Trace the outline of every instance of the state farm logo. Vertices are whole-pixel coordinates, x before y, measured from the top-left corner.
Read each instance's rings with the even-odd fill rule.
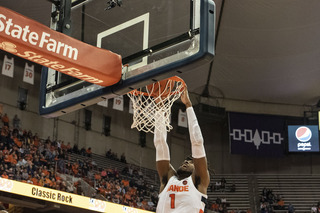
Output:
[[[273,132],[264,130],[260,130],[256,129],[257,130],[245,129],[233,129],[231,130],[230,131],[230,136],[232,140],[241,142],[252,143],[255,145],[257,150],[258,150],[261,144],[272,144],[270,143],[281,145],[281,144],[284,139],[281,134],[282,133]]]
[[[63,65],[58,61],[51,61],[43,56],[31,51],[26,51],[22,54],[18,52],[17,47],[18,46],[8,41],[4,41],[0,43],[0,49],[4,49],[3,50],[19,56],[28,60],[53,69],[68,75],[84,80],[89,82],[99,84],[97,83],[102,83],[103,81],[94,77],[87,75],[83,73],[78,69],[74,67],[67,67]]]
[[[12,190],[13,186],[13,182],[14,181],[10,180],[4,178],[0,178],[0,190],[5,191],[11,192],[10,191]]]
[[[91,75],[90,73],[86,71],[80,62],[74,63],[71,61],[78,61],[79,51],[77,48],[72,47],[69,43],[68,39],[62,40],[59,36],[54,34],[51,29],[48,28],[47,33],[43,28],[36,26],[23,25],[22,18],[21,19],[14,14],[4,8],[0,7],[0,12],[10,13],[8,15],[0,14],[0,49],[16,55],[30,61],[74,77],[95,84],[102,84],[104,81]]]
[[[16,45],[10,42],[3,42],[1,43],[0,44],[0,48],[7,52],[13,53],[13,54],[17,53],[16,47],[17,47]]]
[[[92,210],[101,212],[105,212],[106,206],[106,205],[105,201],[100,200],[92,198],[91,198],[89,202],[90,202],[89,205],[89,209]]]
[[[78,49],[71,46],[67,44],[52,38],[50,33],[44,32],[30,31],[31,27],[29,25],[21,26],[18,24],[16,24],[12,18],[8,18],[4,15],[0,13],[0,31],[9,36],[15,39],[18,39],[31,45],[32,46],[37,46],[48,51],[48,52],[52,52],[57,54],[61,54],[64,56],[77,61],[78,55]]]

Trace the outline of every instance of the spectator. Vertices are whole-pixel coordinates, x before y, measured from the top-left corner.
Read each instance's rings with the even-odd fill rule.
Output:
[[[75,161],[72,165],[72,168],[73,176],[77,176],[76,177],[78,176],[79,168],[79,164],[76,162]]]
[[[86,151],[86,153],[87,157],[91,157],[92,155],[91,147],[89,147]]]
[[[57,148],[57,150],[60,150],[61,148],[61,140],[57,140],[59,141],[56,141],[56,145],[54,146],[57,146],[53,148]]]
[[[75,144],[74,145],[72,149],[70,142],[68,142],[67,147],[67,152],[69,153],[73,153],[71,152],[78,154],[79,153],[78,146],[79,145]]]
[[[94,176],[96,182],[99,182],[101,179],[102,178],[100,173],[98,172],[96,172]]]
[[[20,167],[21,167],[24,166],[22,167],[26,166],[27,162],[24,158],[19,158],[19,159],[16,165]]]
[[[210,209],[216,212],[217,210],[218,212],[219,205],[214,201],[211,206]]]
[[[64,141],[61,141],[61,147],[62,151],[67,151],[67,147],[64,143]]]
[[[295,213],[295,209],[293,205],[290,203],[289,203],[288,207],[288,211],[286,212],[291,213]]]
[[[221,201],[221,203],[227,203],[227,199],[226,198],[222,198]]]
[[[153,209],[155,205],[150,198],[149,201],[147,203],[149,207],[148,209],[150,210],[154,210]]]
[[[116,168],[114,168],[113,173],[114,177],[118,179],[120,178],[118,169]]]
[[[40,145],[40,140],[38,136],[38,133],[35,133],[33,137],[33,145],[37,147]]]
[[[124,163],[126,163],[126,158],[124,153],[123,152],[120,158],[120,161]]]
[[[68,185],[66,189],[66,191],[70,193],[74,193],[74,190],[73,185],[69,184]]]
[[[226,181],[224,177],[222,177],[221,180],[221,190],[224,191],[225,191],[226,183]]]
[[[16,113],[13,119],[13,128],[18,129],[20,129],[20,120],[17,115]]]
[[[221,198],[219,197],[216,198],[216,202],[219,206],[221,203]]]
[[[260,207],[260,212],[263,213],[267,213],[267,203],[265,202],[261,202]]]
[[[158,194],[156,189],[155,191],[153,185],[151,188],[151,199],[153,203],[155,203],[156,206],[157,204],[158,198]]]
[[[86,156],[86,151],[85,147],[82,147],[80,151],[80,154],[84,156]]]
[[[285,208],[284,205],[284,200],[280,197],[277,203],[277,205],[276,205],[279,210],[283,210]]]
[[[236,186],[234,182],[230,187],[230,192],[235,192],[236,190]]]
[[[215,184],[215,191],[220,191],[221,187],[221,181],[217,181]]]
[[[49,135],[45,141],[46,144],[51,144],[51,139]]]
[[[316,204],[314,204],[311,208],[311,213],[318,213],[318,210],[316,209],[318,209]]]
[[[264,187],[262,191],[262,196],[266,198],[267,194],[267,189]]]
[[[29,179],[29,175],[27,171],[27,169],[23,169],[22,176],[22,180],[28,180]]]
[[[6,171],[5,170],[1,176],[2,178],[9,179],[9,176],[8,176]]]
[[[111,149],[109,149],[106,153],[106,157],[109,158],[111,158]]]
[[[138,172],[139,179],[140,178],[144,178],[143,174],[141,170],[141,167]]]
[[[218,208],[218,212],[220,213],[224,213],[225,211],[224,206],[223,205],[219,205]]]
[[[133,177],[133,166],[130,164],[128,171],[130,177]]]
[[[129,172],[129,170],[128,166],[126,166],[122,169],[121,174],[127,176]]]
[[[68,161],[65,167],[66,171],[67,172],[65,173],[70,175],[72,172],[72,165],[70,161]]]
[[[15,176],[14,175],[14,180],[19,181],[23,180],[22,179],[22,176],[20,170],[17,170]]]
[[[7,209],[2,203],[1,201],[0,203],[0,213],[7,213],[9,212],[5,209]]]
[[[9,118],[6,112],[2,117],[2,119],[3,125],[9,127]]]

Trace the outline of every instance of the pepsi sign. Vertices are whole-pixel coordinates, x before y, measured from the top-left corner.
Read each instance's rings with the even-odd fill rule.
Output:
[[[318,137],[319,132],[318,127],[317,125],[307,125],[303,126],[299,125],[289,125],[288,128],[289,152],[319,152],[319,135]]]

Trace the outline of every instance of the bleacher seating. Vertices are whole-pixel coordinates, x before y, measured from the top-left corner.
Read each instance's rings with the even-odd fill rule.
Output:
[[[277,174],[273,175],[267,174],[248,175],[244,174],[237,175],[233,174],[219,174],[211,176],[211,185],[223,178],[226,180],[226,186],[225,190],[211,190],[210,186],[208,190],[209,203],[213,203],[218,198],[225,198],[228,204],[228,209],[245,211],[250,208],[254,212],[259,212],[260,205],[259,200],[259,195],[261,195],[264,188],[271,189],[274,194],[282,196],[286,207],[290,202],[295,208],[297,213],[300,212],[310,212],[312,206],[317,204],[320,200],[320,175],[308,174],[299,174],[281,175]],[[79,160],[86,162],[87,161],[93,161],[96,166],[96,171],[98,172],[97,168],[112,169],[117,169],[120,174],[123,169],[132,165],[125,163],[118,160],[114,160],[103,156],[91,153],[91,157],[73,153],[68,153],[68,159],[64,159],[67,161],[75,162]],[[155,169],[149,169],[134,165],[133,166],[136,170],[140,170],[143,174],[143,179],[147,186],[146,188],[150,189],[149,186],[153,185],[153,189],[159,189],[159,180],[157,172]],[[84,181],[84,176],[78,175],[76,179],[67,175],[61,174],[62,179],[66,182],[66,186],[73,186],[76,181]],[[94,184],[80,184],[83,188],[82,191],[85,191],[89,197],[96,196],[96,188]],[[5,143],[13,145],[16,143],[9,137],[10,133],[8,136],[3,136],[2,138]],[[140,179],[140,177],[131,177],[124,175],[119,178],[136,178]],[[233,183],[236,187],[235,191],[229,189]],[[276,210],[275,212],[280,213],[285,212],[285,210]],[[21,141],[27,141],[22,138],[28,136],[26,135],[17,137],[22,137]],[[55,163],[51,163],[52,169],[53,169]],[[99,198],[105,200],[104,196]]]
[[[221,175],[217,175],[211,176],[211,184],[215,184],[215,182],[219,181],[223,178],[225,178],[226,182],[226,186],[225,190],[215,190],[211,191],[209,188],[208,193],[209,201],[215,201],[217,197],[222,198],[226,198],[227,203],[229,203],[229,205],[228,209],[240,210],[246,210],[250,208],[249,193],[248,181],[248,177],[245,175],[227,175],[229,174],[224,175],[220,174]],[[236,189],[234,192],[230,191],[230,187],[233,183],[236,185]]]
[[[290,202],[295,208],[296,212],[310,212],[312,205],[317,204],[320,200],[320,175],[310,175],[306,174],[294,175],[258,175],[257,178],[259,192],[261,193],[264,187],[267,188],[272,189],[274,194],[278,194],[282,196],[285,202],[286,207]],[[280,210],[276,212],[281,212]]]
[[[229,208],[242,210],[246,210],[250,208],[249,198],[248,183],[248,179],[246,175],[215,175],[211,177],[211,183],[213,183],[217,180],[219,180],[223,177],[225,177],[227,184],[227,190],[223,191],[212,191],[208,190],[209,202],[215,201],[216,197],[226,198],[228,203],[231,204]],[[109,159],[104,156],[93,154],[91,159],[96,163],[99,168],[116,168],[120,171],[129,165],[115,160]],[[149,184],[154,185],[157,190],[159,187],[159,182],[156,170],[147,169],[145,168],[141,168],[146,178],[145,179]],[[79,160],[86,160],[88,157],[76,154],[70,154],[70,158],[74,161]],[[228,189],[233,182],[236,186],[236,191],[231,193]]]
[[[291,202],[294,206],[297,212],[309,212],[312,205],[317,204],[320,199],[320,175],[253,175],[255,178],[249,183],[249,175],[220,174],[211,176],[211,184],[215,184],[216,181],[220,181],[224,177],[226,181],[226,190],[220,190],[220,191],[208,189],[209,204],[215,201],[217,197],[222,198],[226,198],[227,202],[229,205],[228,209],[240,210],[255,209],[259,209],[259,203],[257,202],[255,207],[250,203],[250,199],[255,196],[249,189],[253,186],[254,190],[261,195],[263,188],[273,189],[274,194],[281,194],[285,202],[286,206]],[[118,161],[113,160],[99,155],[93,154],[92,159],[97,165],[98,167],[105,168],[116,168],[120,171],[129,165]],[[156,189],[159,185],[156,170],[141,168],[145,176],[148,183],[154,185]],[[71,154],[71,159],[75,160],[79,159],[84,161],[87,157],[75,154]],[[230,191],[230,187],[233,182],[236,186],[235,192]],[[287,212],[284,210],[274,210],[278,213]],[[253,200],[259,201],[259,197]]]
[[[94,154],[92,154],[92,158],[91,159],[96,163],[99,168],[117,168],[117,169],[120,173],[124,168],[129,166],[128,164],[115,160],[110,159],[100,155]],[[158,187],[159,186],[158,181],[157,172],[154,170],[149,169],[145,168],[141,168],[143,174],[145,178],[144,179],[147,183],[156,186],[154,187]],[[69,155],[72,161],[80,160],[84,161],[89,158],[88,157],[81,155],[71,153],[70,155]],[[154,180],[156,179],[157,181]]]
[[[297,212],[309,212],[312,205],[317,204],[320,199],[320,175],[307,175],[256,175],[255,178],[256,183],[250,183],[254,187],[259,187],[253,191],[258,191],[260,195],[264,187],[272,189],[274,193],[282,195],[285,201],[286,206],[291,202],[294,206]],[[221,180],[223,176],[226,180],[226,190],[222,191],[214,191],[208,190],[209,202],[215,201],[217,197],[225,198],[230,205],[228,209],[240,210],[255,209],[259,208],[258,203],[256,208],[250,204],[250,197],[256,196],[249,191],[249,176],[244,175],[218,174],[211,177],[211,184],[214,184],[217,180]],[[99,166],[117,168],[119,171],[124,168],[128,164],[108,159],[105,156],[93,155],[93,159]],[[154,177],[157,176],[157,171],[143,168],[144,174],[148,177],[148,181],[153,185],[158,186],[158,179]],[[228,189],[233,182],[236,186],[236,191],[232,192]],[[275,210],[275,212],[286,212],[282,210]],[[259,198],[254,199],[259,201]]]

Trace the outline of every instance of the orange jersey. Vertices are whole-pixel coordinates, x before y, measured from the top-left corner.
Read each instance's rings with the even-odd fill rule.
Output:
[[[169,180],[166,186],[163,191],[159,195],[159,201],[157,207],[157,213],[186,213],[184,212],[193,213],[203,213],[204,211],[205,204],[203,201],[207,199],[207,195],[204,194],[198,191],[194,185],[191,176],[187,178],[180,180],[175,176],[172,176]]]

